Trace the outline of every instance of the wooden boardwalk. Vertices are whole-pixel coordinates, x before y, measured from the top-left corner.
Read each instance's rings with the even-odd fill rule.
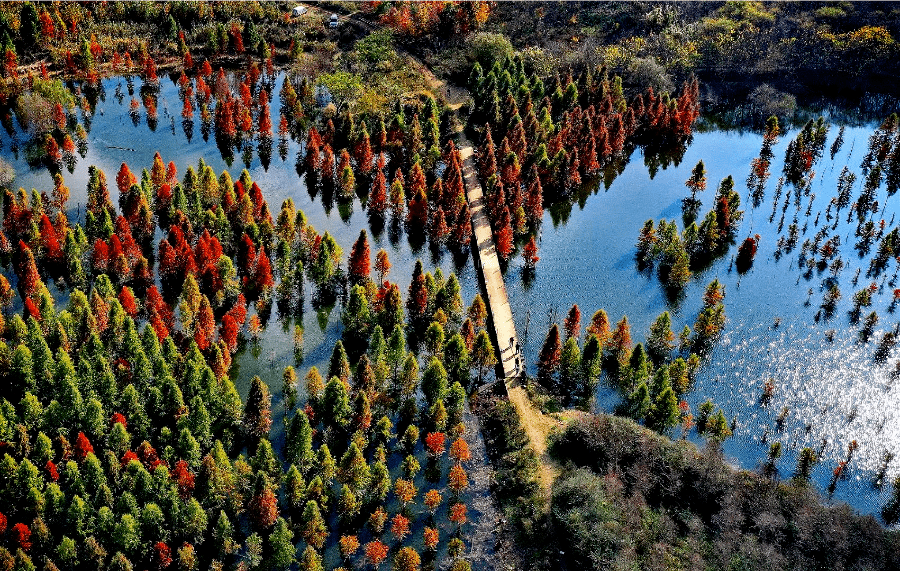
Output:
[[[473,252],[476,266],[487,296],[485,301],[490,314],[497,351],[498,365],[497,370],[498,378],[507,382],[516,377],[524,367],[524,359],[515,353],[518,342],[515,325],[504,282],[499,259],[494,242],[491,227],[484,204],[483,190],[478,180],[473,147],[463,133],[459,133],[459,150],[463,166],[463,172],[471,218],[474,239]],[[517,359],[520,366],[517,371]]]
[[[508,383],[526,369],[523,356],[516,354],[515,348],[519,343],[490,224],[484,204],[483,190],[478,179],[473,145],[467,138],[461,125],[457,122],[456,128],[457,146],[460,153],[473,233],[474,243],[472,248],[475,265],[486,297],[485,301],[490,317],[489,333],[493,334],[498,362],[496,370],[497,379]],[[452,111],[456,112],[470,97],[467,90],[439,79],[413,54],[406,52],[418,65],[421,73],[436,95],[445,102]],[[350,15],[351,20],[357,21],[358,17]],[[516,366],[517,355],[519,359],[519,371]]]

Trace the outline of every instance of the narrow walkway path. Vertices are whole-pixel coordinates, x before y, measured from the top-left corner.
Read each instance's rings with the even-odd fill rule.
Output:
[[[512,312],[509,303],[501,268],[484,202],[483,190],[478,180],[473,147],[463,133],[459,133],[459,150],[463,165],[463,172],[471,218],[473,232],[476,267],[479,271],[487,297],[486,301],[494,328],[494,334],[499,352],[499,362],[498,372],[502,372],[502,378],[507,382],[517,376],[521,358],[516,351],[518,343]]]
[[[508,387],[518,374],[516,360],[518,356],[520,369],[525,370],[524,358],[515,351],[519,343],[497,252],[495,246],[491,227],[484,202],[483,190],[478,178],[473,144],[467,139],[461,125],[457,125],[457,147],[460,153],[474,239],[472,247],[477,270],[487,297],[485,301],[492,319],[494,339],[498,353],[498,380],[503,380]],[[469,98],[469,93],[465,89],[448,83],[436,77],[431,70],[414,56],[406,52],[418,65],[425,79],[436,95],[445,101],[449,108],[456,112]]]
[[[548,435],[565,424],[562,415],[545,415],[533,405],[516,371],[516,347],[519,343],[489,220],[485,208],[483,190],[477,176],[474,147],[465,135],[457,116],[457,146],[462,159],[464,180],[475,242],[472,247],[477,270],[487,296],[486,303],[492,316],[493,332],[499,354],[498,381],[503,381],[506,396],[515,407],[532,447],[539,459],[538,482],[546,499],[550,498],[554,481],[559,474],[559,468],[547,451]],[[471,97],[465,88],[450,84],[436,77],[432,70],[407,50],[406,54],[416,62],[424,78],[435,94],[455,113]],[[523,358],[520,354],[521,368],[525,368]],[[544,506],[549,508],[549,500]]]

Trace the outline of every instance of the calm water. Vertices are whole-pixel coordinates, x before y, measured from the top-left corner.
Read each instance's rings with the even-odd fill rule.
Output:
[[[855,439],[860,444],[850,464],[849,478],[839,481],[833,498],[846,501],[863,512],[876,513],[891,492],[875,490],[871,483],[886,451],[900,451],[900,382],[890,385],[887,364],[874,364],[875,342],[898,322],[888,311],[894,289],[885,284],[862,315],[876,309],[881,319],[869,344],[858,343],[859,324],[850,324],[851,294],[869,284],[864,275],[871,255],[860,259],[853,248],[856,219],[847,225],[847,209],[841,210],[839,227],[829,235],[841,235],[841,257],[850,265],[837,276],[843,296],[831,320],[814,321],[822,300],[821,284],[829,271],[806,280],[796,268],[800,245],[825,225],[824,209],[836,193],[837,179],[844,164],[858,174],[874,125],[845,129],[843,146],[831,162],[829,151],[839,127],[830,128],[823,158],[812,167],[816,172],[810,195],[816,194],[806,230],[794,251],[775,260],[778,237],[786,234],[797,210],[792,197],[781,233],[777,231],[785,195],[793,188],[785,184],[773,223],[768,222],[787,143],[797,135],[796,128],[783,135],[776,145],[764,201],[754,210],[745,184],[751,160],[759,154],[762,138],[759,134],[716,131],[697,134],[678,165],[659,170],[652,179],[638,150],[607,190],[603,185],[559,222],[545,216],[536,275],[527,285],[521,278],[521,259],[515,259],[507,273],[507,285],[520,337],[527,333],[524,345],[532,368],[550,322],[561,322],[572,303],[579,303],[584,326],[597,309],[604,308],[613,324],[627,314],[635,342],[643,340],[652,321],[664,310],[670,310],[676,335],[684,325],[692,325],[701,306],[703,289],[715,277],[725,284],[727,324],[722,337],[698,374],[693,389],[685,397],[696,415],[697,406],[709,397],[738,423],[734,437],[725,443],[725,451],[735,464],[752,469],[762,465],[770,442],[781,440],[785,450],[778,467],[786,477],[793,472],[800,449],[808,445],[818,451],[827,440],[813,478],[822,490],[827,489],[838,461],[845,459],[849,443]],[[638,272],[635,262],[635,244],[642,224],[649,218],[681,221],[681,200],[686,194],[684,183],[694,165],[702,158],[709,174],[700,217],[712,206],[715,189],[723,178],[732,174],[745,211],[737,242],[757,233],[762,236],[754,266],[743,276],[731,267],[738,245],[704,271],[695,274],[679,299],[669,300],[654,271]],[[609,411],[619,399],[615,392],[600,385],[597,407]],[[766,408],[759,405],[764,381],[773,377],[778,389]],[[895,196],[875,219],[890,221],[900,202]],[[775,420],[785,405],[791,409],[780,434],[775,430]],[[802,230],[810,197],[803,195],[798,215]],[[888,477],[900,476],[900,459],[889,465]],[[857,266],[863,268],[858,286],[852,283]],[[862,183],[856,181],[851,202],[857,199]],[[887,194],[882,187],[878,203],[883,205]],[[886,272],[889,280],[896,266],[893,261]],[[827,331],[834,329],[833,343],[827,340]],[[813,225],[817,214],[822,211],[818,228]]]
[[[796,134],[796,129],[784,134],[774,148],[772,171],[761,206],[752,209],[744,182],[752,159],[760,153],[760,134],[717,131],[697,133],[679,163],[651,174],[638,150],[608,189],[602,186],[564,216],[544,217],[536,276],[526,285],[521,278],[521,258],[515,258],[507,272],[509,295],[528,361],[533,363],[550,322],[560,322],[571,303],[579,303],[585,322],[596,309],[604,307],[613,323],[627,313],[635,340],[642,340],[653,318],[668,308],[676,334],[685,324],[693,325],[705,285],[717,276],[725,285],[728,322],[722,338],[700,370],[692,391],[685,398],[694,408],[709,397],[738,421],[734,436],[724,447],[735,464],[754,469],[764,460],[769,441],[781,440],[786,449],[778,468],[789,476],[802,446],[825,447],[813,477],[823,492],[852,439],[859,443],[846,478],[838,483],[834,497],[870,514],[878,511],[891,490],[876,491],[870,483],[886,451],[900,451],[900,421],[897,417],[900,383],[891,384],[887,366],[873,363],[874,342],[858,343],[858,329],[848,318],[852,293],[870,283],[862,276],[858,285],[851,283],[858,266],[867,267],[869,257],[860,260],[853,249],[855,222],[846,225],[846,209],[841,212],[839,228],[830,234],[842,236],[841,256],[850,265],[837,276],[843,296],[832,319],[816,322],[824,273],[805,279],[797,268],[798,248],[776,260],[777,242],[797,212],[800,227],[809,224],[799,243],[819,231],[813,222],[835,193],[837,176],[844,164],[857,173],[874,125],[846,128],[843,146],[832,163],[828,150],[839,129],[832,125],[811,191],[816,195],[808,221],[805,214],[810,197],[802,196],[799,213],[791,200],[781,233],[777,229],[787,184],[771,224],[773,194],[787,144]],[[758,232],[762,238],[753,268],[742,276],[729,266],[737,247],[693,278],[679,299],[668,299],[654,272],[637,272],[633,248],[641,225],[649,218],[679,219],[689,170],[702,158],[709,181],[701,214],[711,207],[715,188],[724,176],[733,175],[745,210],[737,240]],[[136,172],[151,166],[154,153],[159,150],[165,162],[174,161],[181,175],[201,157],[218,172],[227,169],[235,180],[245,165],[239,152],[230,166],[223,161],[212,137],[205,142],[197,119],[189,140],[182,128],[177,85],[163,78],[158,104],[158,127],[149,129],[143,108],[136,126],[128,113],[128,85],[123,78],[104,81],[105,95],[90,122],[87,156],[79,159],[73,173],[64,172],[74,216],[81,215],[86,196],[87,166],[93,164],[104,170],[115,202],[114,176],[123,160]],[[293,166],[299,145],[290,140],[285,162],[278,155],[277,138],[268,170],[254,156],[248,168],[276,215],[282,200],[290,196],[319,232],[330,231],[347,254],[361,227],[369,230],[372,253],[384,246],[393,264],[390,277],[405,290],[417,257],[429,267],[457,272],[466,304],[478,289],[471,261],[412,246],[404,234],[374,234],[358,200],[348,209],[323,205],[321,196],[312,197]],[[278,319],[277,308],[255,351],[244,351],[236,358],[235,375],[239,390],[245,395],[252,376],[258,374],[269,382],[279,411],[281,369],[293,363],[292,324]],[[311,364],[323,368],[341,331],[339,307],[316,312],[307,301],[303,318],[305,359],[298,371],[302,377]],[[28,169],[22,150],[15,156],[7,133],[0,134],[0,153],[17,168],[16,186],[49,190],[53,180],[45,169]],[[873,340],[898,323],[888,311],[893,287],[885,286],[873,296],[872,308],[881,316]],[[768,407],[758,406],[764,380],[773,377],[778,388]],[[597,406],[608,411],[618,399],[611,390],[601,387]],[[791,409],[781,433],[776,432],[775,419],[784,406]],[[894,197],[877,219],[891,220],[899,201]],[[888,478],[900,475],[900,458],[889,465]],[[278,100],[272,104],[273,124],[278,125]],[[272,93],[277,95],[283,77],[279,75]],[[124,96],[121,102],[115,97],[117,86]],[[857,180],[852,201],[860,194]],[[884,205],[883,187],[878,202]]]

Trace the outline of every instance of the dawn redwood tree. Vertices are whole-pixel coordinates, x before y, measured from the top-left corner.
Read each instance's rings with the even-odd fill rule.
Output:
[[[328,536],[328,529],[317,502],[313,500],[308,500],[300,518],[301,524],[301,534],[304,540],[311,546],[317,549],[321,549],[325,542]]]
[[[536,225],[541,221],[543,214],[543,194],[540,177],[537,170],[536,164],[529,173],[530,182],[527,189],[525,197],[525,211],[531,224]]]
[[[20,240],[18,245],[16,271],[19,281],[19,293],[23,298],[33,298],[39,289],[44,286],[39,273],[32,250],[26,245],[24,241]]]
[[[663,363],[675,347],[675,336],[671,328],[671,319],[668,310],[659,315],[651,326],[646,345],[651,358],[657,363]]]
[[[300,571],[325,571],[322,562],[322,558],[316,551],[312,545],[307,545],[301,555],[299,562],[299,567]]]
[[[459,497],[459,494],[468,487],[469,481],[466,472],[459,464],[452,466],[448,475],[448,486],[453,492],[455,497]]]
[[[498,253],[505,262],[508,259],[514,248],[514,233],[511,224],[511,220],[508,208],[503,205],[497,224],[497,229],[495,234],[496,246]]]
[[[348,199],[352,198],[356,187],[356,182],[354,173],[350,165],[346,164],[345,166],[339,167],[338,171],[340,196],[344,199]]]
[[[814,467],[820,460],[815,451],[812,448],[806,447],[802,449],[797,461],[797,466],[794,477],[796,481],[803,483],[808,482]]]
[[[270,290],[274,285],[274,279],[272,273],[271,262],[265,251],[265,247],[261,247],[258,255],[254,264],[253,281],[254,288],[259,291],[264,292]]]
[[[632,348],[632,340],[630,332],[630,326],[627,319],[627,315],[622,318],[617,324],[611,336],[608,350],[610,357],[614,360],[621,366],[626,365],[630,357]]]
[[[249,439],[267,438],[272,423],[271,412],[271,397],[267,385],[261,380],[259,376],[255,376],[252,380],[242,419],[242,424]]]
[[[645,381],[641,381],[637,386],[625,399],[624,405],[622,412],[629,417],[638,422],[643,420],[649,412],[651,405],[649,390]]]
[[[153,160],[153,164],[150,173],[150,179],[155,189],[157,189],[166,182],[166,169],[165,164],[161,157],[160,153],[156,152]],[[118,176],[117,181],[118,183]]]
[[[471,216],[468,204],[464,201],[459,208],[451,232],[451,238],[453,245],[457,248],[464,248],[468,247],[471,241],[472,230],[471,225]]]
[[[428,201],[424,188],[415,193],[409,201],[408,206],[407,219],[407,223],[412,224],[415,228],[420,230],[427,227],[429,218],[429,210]]]
[[[371,471],[362,453],[355,443],[351,443],[351,445],[342,457],[339,466],[337,478],[339,482],[346,484],[356,491],[362,491],[369,482],[371,478]]]
[[[554,376],[559,368],[561,356],[561,344],[558,325],[553,324],[550,329],[545,339],[538,358],[538,381],[546,387],[551,388],[554,386]]]
[[[59,263],[63,261],[64,254],[59,242],[56,230],[45,213],[41,215],[39,226],[39,230],[41,239],[41,245],[43,246],[45,261],[54,264]]]
[[[534,235],[532,235],[529,240],[523,248],[522,254],[526,269],[533,270],[540,258],[536,255],[538,249]]]
[[[387,276],[392,266],[387,253],[384,249],[380,249],[376,255],[375,268],[379,275],[379,285],[384,283]]]
[[[472,320],[474,326],[480,328],[484,328],[487,316],[487,308],[483,299],[479,293],[476,294],[467,312],[468,317]]]
[[[646,423],[648,427],[660,433],[664,433],[678,424],[680,417],[680,412],[677,399],[671,387],[666,382],[664,387],[655,398],[646,417]]]
[[[402,478],[397,478],[394,483],[394,493],[397,498],[405,508],[408,504],[414,500],[417,493],[417,490],[413,481]],[[405,471],[409,472],[409,477],[412,478],[418,469],[418,463],[412,455],[409,455],[404,463]],[[409,467],[413,469],[407,469]]]
[[[365,122],[361,122],[357,139],[353,147],[353,156],[360,172],[364,174],[368,174],[372,168],[373,153],[371,148],[370,137]]]
[[[349,422],[352,411],[350,407],[348,392],[345,383],[337,377],[333,376],[325,386],[320,403],[319,409],[321,410],[322,422],[327,426],[333,426],[341,428],[345,427]]]
[[[262,530],[270,528],[274,525],[278,517],[278,500],[273,490],[273,486],[265,472],[259,471],[256,475],[252,495],[249,502],[248,509],[248,514],[251,521],[257,530]]]
[[[209,348],[213,341],[215,334],[215,318],[210,304],[208,299],[205,295],[201,295],[201,302],[195,325],[194,339],[199,349],[203,351]]]
[[[285,445],[284,454],[287,461],[298,466],[305,468],[311,464],[314,457],[312,446],[313,431],[307,414],[303,411],[298,411],[292,419],[290,420],[285,440]]]
[[[290,527],[284,519],[279,517],[276,522],[273,530],[268,539],[270,563],[275,569],[286,569],[292,565],[295,561],[295,554],[296,550],[293,539],[294,534]]]
[[[57,165],[60,165],[62,161],[62,157],[59,146],[55,139],[51,135],[47,135],[45,149],[46,155],[50,163]]]
[[[426,526],[423,530],[423,544],[427,550],[432,551],[432,552],[436,551],[439,544],[439,533],[436,528],[428,527]]]
[[[323,147],[322,158],[320,165],[319,173],[322,181],[328,184],[333,184],[334,180],[335,162],[335,157],[332,147],[326,142]]]
[[[460,334],[467,350],[471,353],[476,337],[474,327],[470,318],[466,318],[460,329]]]
[[[568,399],[574,399],[581,395],[583,386],[582,383],[583,379],[581,373],[581,351],[576,337],[568,337],[563,345],[560,362],[559,373],[559,378],[560,392]]]
[[[466,523],[467,519],[466,515],[467,511],[465,504],[458,502],[450,506],[449,511],[449,518],[452,523],[456,524],[458,532],[460,530],[462,525]]]
[[[120,291],[117,297],[123,309],[128,316],[135,318],[138,313],[138,309],[137,302],[132,289],[127,286],[123,286]]]
[[[681,288],[686,284],[692,275],[689,268],[690,258],[682,248],[675,255],[675,260],[668,274],[667,282],[670,287]]]
[[[566,336],[566,339],[573,338],[577,339],[580,335],[581,323],[581,313],[577,304],[573,304],[568,313],[563,324]]]
[[[410,322],[415,325],[422,325],[426,316],[429,302],[429,292],[426,284],[423,266],[421,260],[417,260],[415,266],[407,297],[406,308],[410,318]]]
[[[376,570],[387,557],[388,553],[388,546],[377,539],[375,539],[365,544],[364,549],[365,561]]]
[[[484,329],[481,329],[473,344],[472,351],[472,363],[478,368],[478,383],[482,383],[485,372],[495,365],[497,361],[493,346],[487,333]]]
[[[360,234],[353,246],[351,250],[348,262],[348,276],[351,284],[360,285],[369,280],[370,270],[370,249],[365,229],[361,230]]]
[[[282,399],[284,408],[285,420],[290,412],[296,407],[297,395],[297,377],[296,372],[293,366],[288,366],[283,370],[282,381]]]
[[[342,535],[338,542],[341,555],[345,562],[349,562],[353,556],[360,549],[360,544],[356,535]]]
[[[349,361],[343,343],[340,339],[334,346],[330,359],[328,373],[328,378],[338,378],[347,387],[349,387],[350,374],[351,374]]]
[[[64,211],[66,205],[70,194],[69,188],[64,183],[64,179],[60,173],[54,173],[53,177],[54,181],[54,187],[51,194],[52,200],[52,205],[60,211]]]
[[[403,547],[395,554],[393,562],[393,571],[419,571],[421,563],[421,559],[418,553],[411,547]]]
[[[220,339],[224,341],[229,351],[233,353],[237,350],[237,343],[240,327],[231,313],[227,313],[222,318],[219,330]]]
[[[76,439],[73,451],[75,456],[78,461],[83,461],[88,454],[94,453],[93,447],[83,432],[79,432]]]
[[[447,237],[450,233],[450,229],[447,225],[443,209],[439,206],[434,212],[431,218],[430,231],[431,240],[435,243],[443,244]]]
[[[370,212],[382,216],[387,208],[387,192],[386,179],[383,170],[379,168],[377,170],[371,186],[367,207]]]
[[[741,267],[748,268],[752,263],[756,254],[760,235],[756,234],[755,236],[746,238],[739,248],[738,252],[737,261],[739,271]]]
[[[707,287],[704,292],[704,306],[707,308],[713,308],[723,302],[725,296],[724,287],[718,279],[714,279]]]
[[[261,137],[271,138],[273,134],[272,129],[272,125],[269,106],[267,99],[265,90],[261,89],[259,96],[260,102],[258,116],[258,132]]]
[[[425,399],[429,406],[434,405],[438,400],[442,400],[446,395],[448,388],[448,375],[442,363],[438,358],[433,356],[431,359],[422,376],[421,386]]]
[[[323,143],[320,135],[314,126],[311,126],[307,135],[306,146],[305,165],[309,172],[318,172],[321,166],[321,147]]]
[[[117,187],[121,195],[127,194],[132,185],[134,185],[138,183],[136,176],[132,173],[127,164],[123,162],[116,177]]]
[[[462,436],[459,436],[451,445],[449,451],[450,457],[458,464],[462,464],[469,461],[471,459],[471,455],[468,444]]]
[[[399,540],[404,539],[410,532],[410,520],[401,514],[396,514],[391,520],[391,534]]]
[[[485,135],[485,139],[478,155],[479,169],[482,180],[485,180],[497,172],[497,164],[495,146],[492,137],[492,130],[488,123],[484,128]]]
[[[171,548],[165,543],[161,541],[154,544],[151,557],[154,565],[159,569],[165,569],[169,567],[173,560],[171,554]]]
[[[402,326],[404,313],[403,306],[402,295],[397,285],[392,283],[382,288],[383,294],[379,293],[382,302],[382,306],[378,316],[378,322],[384,331],[395,331],[396,326]]]

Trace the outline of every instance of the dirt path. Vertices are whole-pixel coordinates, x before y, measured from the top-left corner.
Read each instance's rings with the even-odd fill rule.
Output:
[[[464,423],[466,427],[466,440],[470,445],[471,461],[466,465],[470,484],[466,494],[470,517],[468,560],[474,569],[488,571],[504,568],[498,564],[497,553],[498,540],[502,537],[502,528],[500,524],[503,514],[494,503],[491,489],[493,474],[483,438],[480,436],[481,426],[477,416],[472,413],[467,404],[464,414]]]
[[[508,387],[509,398],[516,408],[523,426],[540,461],[540,467],[538,473],[538,479],[545,496],[549,499],[552,489],[552,485],[559,473],[559,468],[547,452],[547,440],[549,435],[554,429],[562,427],[562,421],[544,414],[533,406],[524,388],[518,384]]]

